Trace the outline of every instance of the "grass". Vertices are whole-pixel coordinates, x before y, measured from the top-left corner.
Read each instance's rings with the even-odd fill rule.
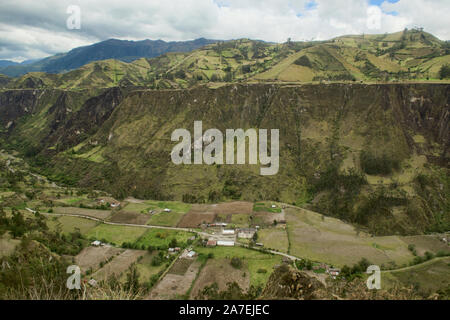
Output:
[[[172,226],[172,227],[176,226],[185,213],[181,212],[177,212],[171,211],[173,212],[162,212],[152,215],[150,219],[147,224],[151,225],[164,226]]]
[[[172,210],[172,213],[187,213],[190,209],[192,205],[175,201],[153,201],[149,200],[142,203],[128,203],[124,208],[125,212],[126,211],[137,213],[147,213],[151,210],[159,209],[163,209],[167,208]]]
[[[19,245],[20,241],[21,240],[13,239],[12,239],[6,236],[2,236],[4,237],[0,238],[0,258],[8,256],[13,253],[17,245]]]
[[[231,223],[238,226],[248,226],[249,224],[249,215],[247,214],[233,214],[231,217]]]
[[[276,256],[269,256],[264,259],[248,259],[247,262],[250,275],[250,285],[259,286],[264,287],[266,284],[273,270],[274,266],[282,262],[282,257],[274,255]],[[267,272],[263,273],[257,271],[264,268]]]
[[[82,197],[79,197],[75,198],[65,198],[59,199],[59,201],[67,204],[72,205],[76,203],[80,202],[84,200],[86,200],[86,198]]]
[[[414,266],[405,270],[384,272],[382,274],[382,283],[386,288],[390,288],[396,283],[400,283],[405,286],[414,286],[422,294],[428,297],[431,292],[434,292],[440,289],[444,289],[450,285],[450,257],[445,257],[432,260],[422,264]]]
[[[258,212],[264,212],[277,213],[281,213],[281,211],[282,209],[277,206],[276,208],[272,208],[271,206],[272,204],[255,203],[254,208],[253,206],[253,211]]]
[[[104,239],[111,243],[115,244],[120,245],[125,242],[135,242],[141,235],[145,233],[145,228],[134,227],[124,226],[115,226],[111,225],[101,224],[92,229],[86,234],[88,238]]]
[[[277,250],[281,252],[287,253],[289,244],[287,235],[287,231],[281,228],[266,228],[258,231],[258,242],[263,243],[265,247]]]
[[[167,208],[179,213],[186,213],[190,210],[191,206],[190,204],[182,203],[184,202],[172,201],[147,201],[146,203],[151,205],[155,205],[159,208],[163,209]]]
[[[97,225],[97,222],[90,220],[82,218],[73,217],[67,216],[62,216],[60,217],[55,217],[49,218],[47,224],[51,230],[56,230],[58,224],[62,225],[61,226],[61,232],[66,233],[74,232],[77,227],[82,234],[86,234],[93,228]]]
[[[155,247],[168,246],[172,239],[176,239],[178,244],[179,245],[187,242],[187,240],[195,234],[187,232],[174,230],[154,229],[150,229],[137,239],[136,244],[139,246],[150,246],[150,245]]]
[[[393,261],[398,265],[408,263],[413,257],[407,248],[407,244],[402,237],[396,236],[373,237],[363,232],[357,233],[352,226],[334,218],[326,217],[322,218],[320,214],[310,211],[301,209],[294,209],[288,208],[286,212],[290,242],[290,253],[296,256],[339,266],[356,264],[361,258],[366,258],[371,262],[378,265],[387,264]]]

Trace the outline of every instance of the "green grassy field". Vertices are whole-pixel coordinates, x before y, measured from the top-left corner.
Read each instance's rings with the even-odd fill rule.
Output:
[[[152,215],[150,219],[147,223],[149,225],[166,226],[175,227],[178,223],[185,213],[172,211],[173,212],[162,212]]]
[[[98,223],[94,221],[82,218],[73,217],[65,216],[60,217],[52,217],[48,219],[47,224],[51,230],[56,230],[58,224],[62,225],[61,226],[61,232],[66,233],[74,232],[77,227],[82,234],[87,234],[91,229],[95,227]]]
[[[253,210],[256,212],[267,212],[276,213],[280,213],[282,209],[277,205],[275,204],[277,206],[276,208],[272,208],[272,203],[268,202],[266,203],[258,202],[260,203],[255,203],[254,206]]]
[[[135,242],[139,237],[145,233],[146,229],[137,227],[119,226],[102,224],[90,229],[86,235],[89,238],[95,238],[100,240],[104,239],[111,243],[115,244],[120,245],[125,242]]]
[[[148,200],[141,203],[128,203],[124,208],[125,211],[133,212],[138,213],[148,213],[148,211],[158,209],[163,209],[167,208],[171,210],[176,213],[187,213],[190,209],[192,205],[175,201],[156,201]]]
[[[172,239],[176,239],[179,245],[187,242],[187,240],[195,234],[176,230],[172,230],[156,229],[150,229],[137,239],[136,244],[139,246],[153,246],[157,247],[164,246],[168,246]]]

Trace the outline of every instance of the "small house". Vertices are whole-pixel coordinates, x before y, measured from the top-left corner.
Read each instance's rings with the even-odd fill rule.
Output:
[[[102,243],[100,241],[96,240],[92,242],[91,245],[94,246],[98,246],[96,247],[101,246]]]
[[[233,229],[223,229],[222,232],[223,235],[233,235],[235,234],[235,230]]]
[[[174,248],[170,248],[169,247],[168,252],[171,253],[175,252],[175,249]]]
[[[194,251],[190,251],[187,253],[187,257],[192,258],[196,255],[196,252]]]
[[[170,213],[171,211],[171,209],[166,208],[165,207],[164,212]]]
[[[328,268],[328,273],[332,276],[339,276],[340,272],[340,269],[334,268],[330,268],[329,270]]]
[[[217,246],[217,241],[212,239],[211,239],[207,241],[206,246],[209,247],[213,247]]]

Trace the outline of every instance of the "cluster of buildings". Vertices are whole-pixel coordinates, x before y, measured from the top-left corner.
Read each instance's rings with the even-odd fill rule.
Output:
[[[120,207],[121,203],[111,198],[109,199],[108,199],[101,198],[97,200],[99,205],[106,205],[108,202],[111,208],[116,208]]]
[[[236,238],[247,239],[252,239],[257,231],[257,228],[249,228],[227,229],[223,228],[220,235],[212,237],[205,242],[206,247],[225,246],[235,246]],[[217,225],[223,226],[227,224],[219,223],[215,223],[214,226],[219,226]]]

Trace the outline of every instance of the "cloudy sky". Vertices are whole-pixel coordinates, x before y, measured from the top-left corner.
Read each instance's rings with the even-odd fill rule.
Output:
[[[252,38],[275,42],[284,42],[288,38],[295,40],[323,40],[346,34],[377,33],[394,32],[402,30],[407,27],[419,26],[443,40],[450,40],[450,0],[444,0],[38,0],[0,0],[0,59],[7,59],[17,61],[45,57],[60,52],[64,52],[76,47],[112,38],[133,40],[152,39],[175,40],[189,40],[201,37],[216,39]],[[76,27],[76,17],[67,9],[71,6],[78,6],[80,10],[80,29],[67,29],[67,19]]]

